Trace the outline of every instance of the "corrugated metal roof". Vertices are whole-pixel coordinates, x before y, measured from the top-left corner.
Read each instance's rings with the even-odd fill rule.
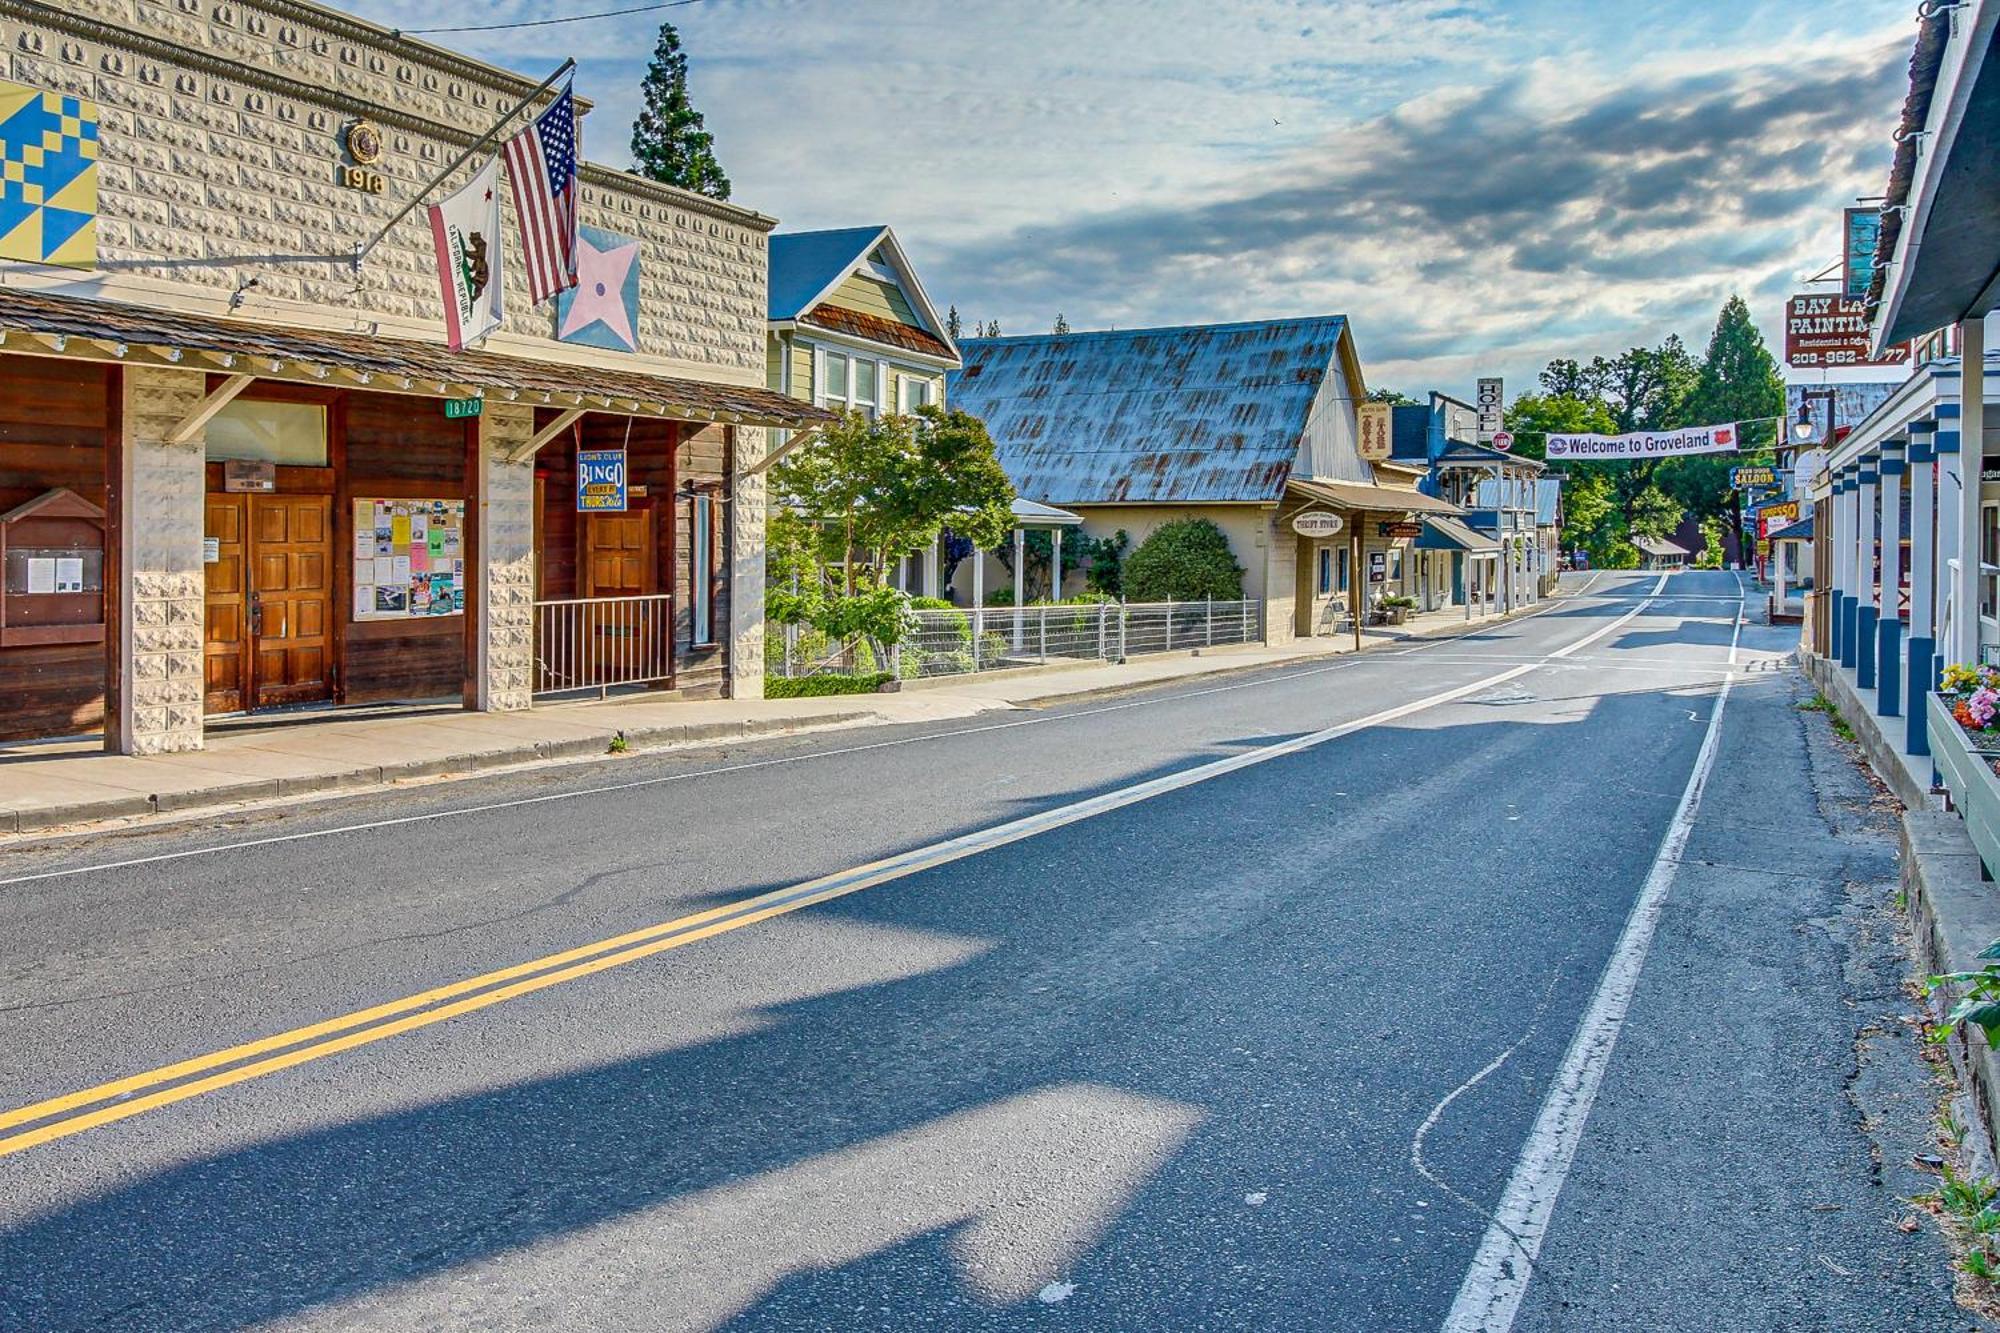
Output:
[[[1287,489],[1310,499],[1354,510],[1454,515],[1461,513],[1459,507],[1439,498],[1414,490],[1345,482],[1292,479]]]
[[[1442,515],[1426,515],[1422,520],[1426,531],[1414,542],[1418,550],[1456,550],[1478,554],[1499,552],[1500,544],[1496,538],[1478,532],[1459,519]]]
[[[1552,526],[1557,523],[1562,481],[1555,479],[1543,478],[1536,480],[1536,520],[1538,526]]]
[[[1056,503],[1203,503],[1276,500],[1290,474],[1315,396],[1334,361],[1346,319],[1330,316],[1233,324],[963,341],[964,368],[950,377],[951,404],[983,418],[1018,492]]]
[[[885,225],[880,225],[807,232],[772,234],[769,239],[768,318],[776,321],[801,317],[815,298],[877,243],[887,229]]]

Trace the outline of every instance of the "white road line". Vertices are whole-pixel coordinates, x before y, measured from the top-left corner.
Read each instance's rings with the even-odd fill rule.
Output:
[[[1736,665],[1738,658],[1738,647],[1741,633],[1744,623],[1744,606],[1739,603],[1735,620],[1727,661],[1730,666]]]
[[[1362,665],[1375,658],[1351,653],[1321,667],[1170,695],[917,736],[896,738],[798,755],[785,755],[699,770],[469,806],[283,834],[0,878],[1,888],[262,847],[294,843],[661,786],[677,782],[757,770],[780,765],[870,752],[949,738],[1045,724],[1261,686]],[[1563,658],[1623,625],[1646,609],[1643,602],[1618,619],[1550,656]],[[1463,634],[1434,639],[1409,651],[1455,642]],[[1509,679],[1539,664],[1521,666],[1493,680]]]
[[[1721,724],[1733,677],[1725,677],[1714,702],[1703,742],[1677,808],[1590,1003],[1570,1045],[1443,1326],[1443,1333],[1507,1333],[1514,1325],[1552,1215],[1629,1008],[1679,862],[1688,841],[1719,747]]]

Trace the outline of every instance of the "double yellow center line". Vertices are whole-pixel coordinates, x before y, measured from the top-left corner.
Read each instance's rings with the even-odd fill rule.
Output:
[[[633,963],[675,948],[806,908],[1323,744],[1344,735],[1455,701],[1536,669],[1529,663],[1347,722],[760,895],[454,982],[392,1001],[0,1113],[0,1157],[484,1009],[490,1006]],[[1637,609],[1552,656],[1563,657],[1631,619]]]

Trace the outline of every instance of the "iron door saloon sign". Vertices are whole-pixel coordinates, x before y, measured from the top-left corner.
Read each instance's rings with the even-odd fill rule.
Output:
[[[579,450],[577,454],[577,511],[582,512],[625,512],[628,507],[627,456],[623,449],[608,450]]]
[[[1336,536],[1343,530],[1344,521],[1338,514],[1321,510],[1310,510],[1296,515],[1292,521],[1292,527],[1297,534],[1312,539],[1327,539]]]

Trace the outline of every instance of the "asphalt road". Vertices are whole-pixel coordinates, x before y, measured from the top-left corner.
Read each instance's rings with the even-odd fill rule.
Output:
[[[1541,614],[1463,637],[977,722],[837,734],[494,778],[0,853],[0,1328],[738,1328],[1441,1329],[1718,1329],[1926,1330],[1962,1327],[1940,1239],[1894,1228],[1933,1106],[1901,1027],[1888,828],[1869,785],[1799,702],[1786,629],[1743,624],[1733,575],[1605,575]],[[1537,1264],[1496,1226],[1529,1181]],[[1612,1046],[1576,1063],[1624,975]],[[1468,1291],[1506,1311],[1465,1325]]]

